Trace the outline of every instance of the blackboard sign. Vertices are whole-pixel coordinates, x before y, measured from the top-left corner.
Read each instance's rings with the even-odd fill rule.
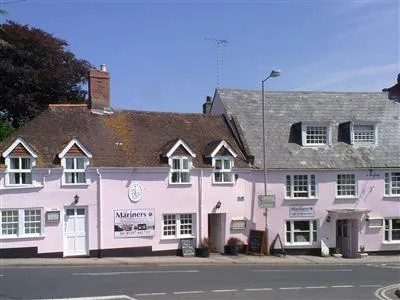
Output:
[[[248,243],[247,252],[251,254],[257,254],[261,255],[264,251],[266,242],[265,241],[265,231],[257,230],[250,230],[248,241]]]
[[[194,256],[195,254],[194,243],[193,245],[194,240],[192,239],[181,239],[181,243],[182,255],[185,257]]]

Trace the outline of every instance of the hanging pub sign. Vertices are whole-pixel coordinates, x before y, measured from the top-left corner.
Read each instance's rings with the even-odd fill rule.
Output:
[[[154,209],[123,209],[119,210],[114,210],[114,237],[119,238],[139,237],[154,236],[155,224],[155,218]]]

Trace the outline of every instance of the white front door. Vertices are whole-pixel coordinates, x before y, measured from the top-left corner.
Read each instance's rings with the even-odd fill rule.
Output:
[[[77,256],[88,255],[87,238],[87,208],[83,207],[65,207],[64,228],[64,256]]]

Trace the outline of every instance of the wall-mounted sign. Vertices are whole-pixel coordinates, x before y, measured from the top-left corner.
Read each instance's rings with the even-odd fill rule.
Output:
[[[117,238],[141,237],[150,236],[154,236],[155,224],[155,218],[154,209],[125,209],[121,210],[114,210],[114,236]]]
[[[368,221],[368,227],[373,228],[378,228],[383,227],[383,218],[369,218]]]
[[[300,205],[296,206],[290,206],[289,211],[289,217],[293,218],[306,217],[314,217],[315,215],[314,206],[310,205]]]
[[[132,202],[137,202],[140,200],[143,190],[140,184],[138,183],[133,183],[129,186],[128,190],[128,194],[129,198]]]
[[[274,208],[275,206],[275,195],[260,195],[259,194],[258,199],[259,208]]]
[[[45,221],[49,223],[58,223],[60,220],[60,212],[59,210],[55,210],[53,211],[47,211],[45,214]]]
[[[244,230],[246,227],[246,218],[242,217],[240,218],[232,218],[231,223],[230,229],[233,230]]]

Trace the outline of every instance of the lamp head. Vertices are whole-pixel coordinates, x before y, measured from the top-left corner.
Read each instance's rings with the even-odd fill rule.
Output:
[[[279,77],[281,73],[281,70],[277,69],[276,70],[272,70],[270,74],[270,77]]]

